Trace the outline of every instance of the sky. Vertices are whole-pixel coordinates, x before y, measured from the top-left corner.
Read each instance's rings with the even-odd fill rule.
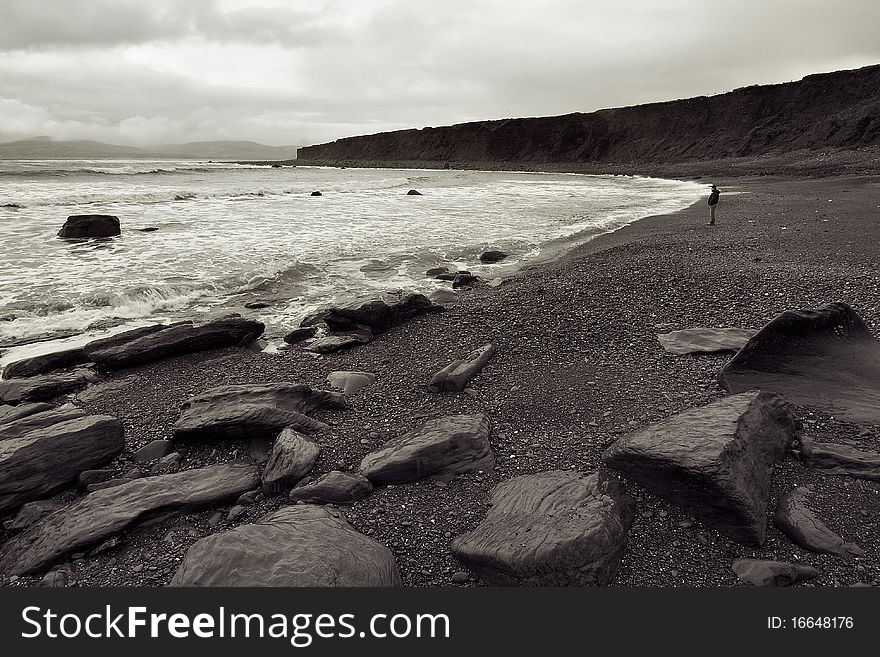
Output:
[[[427,0],[0,0],[0,141],[37,136],[141,145],[220,139],[251,140],[272,145],[309,145],[346,136],[496,118],[554,115],[726,92],[742,86],[797,80],[808,74],[880,64],[880,2],[874,0]]]

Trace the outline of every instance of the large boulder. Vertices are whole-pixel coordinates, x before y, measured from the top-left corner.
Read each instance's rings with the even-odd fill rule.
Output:
[[[735,559],[732,563],[732,569],[740,580],[757,586],[787,586],[817,577],[820,572],[814,568],[809,566],[769,560],[745,559]]]
[[[287,491],[307,475],[314,465],[320,453],[320,448],[316,441],[290,427],[285,427],[274,442],[269,460],[263,473],[261,486],[264,494],[268,497]]]
[[[392,553],[377,541],[354,530],[338,511],[315,505],[297,505],[285,507],[258,522],[206,537],[191,546],[171,582],[171,586],[222,587],[378,587],[399,586],[402,582]]]
[[[618,482],[599,473],[586,474],[558,470],[517,477],[503,482],[492,491],[491,506],[485,519],[476,529],[452,541],[452,555],[489,585],[520,586],[592,586],[609,584],[614,578],[626,546],[627,533],[634,517],[634,507],[631,501],[621,494]]]
[[[413,431],[388,441],[381,448],[366,455],[358,470],[374,485],[397,484],[416,481],[429,477],[449,480],[458,474],[490,470],[494,468],[494,456],[489,443],[491,425],[488,415],[455,415],[429,420]]]
[[[37,375],[25,378],[6,379],[0,380],[0,402],[7,404],[18,404],[22,402],[29,402],[50,400],[65,394],[81,389],[99,378],[92,369],[80,368],[69,372]]]
[[[316,481],[297,487],[290,491],[289,498],[290,502],[302,502],[312,504],[326,504],[349,505],[367,496],[373,489],[372,484],[361,474],[336,471],[331,471],[321,477]]]
[[[250,339],[255,339],[263,333],[265,327],[262,323],[237,316],[231,316],[196,326],[185,324],[175,325],[125,342],[87,351],[90,360],[107,369],[114,370],[138,365],[178,355],[224,347],[237,346]]]
[[[339,332],[366,327],[374,334],[379,334],[408,319],[429,312],[440,312],[444,310],[443,306],[436,305],[423,295],[418,293],[404,293],[399,295],[386,294],[373,298],[357,300],[346,305],[332,308],[322,313],[320,317],[332,331]]]
[[[813,491],[807,487],[799,486],[786,493],[779,501],[773,520],[774,524],[794,543],[813,552],[831,554],[847,558],[864,556],[864,551],[856,544],[847,542],[825,525],[812,508]]]
[[[605,463],[652,492],[684,508],[736,541],[761,546],[765,539],[767,522],[766,511],[775,461],[782,457],[795,434],[796,424],[785,401],[780,396],[754,391],[724,398],[703,407],[692,409],[621,438],[605,452],[602,459]]]
[[[70,404],[55,408],[49,407],[47,410],[17,418],[9,421],[0,423],[0,441],[21,437],[35,430],[43,430],[62,422],[87,416],[86,412]]]
[[[21,403],[15,406],[3,404],[0,404],[0,424],[4,424],[21,418],[48,410],[52,410],[53,406],[44,402],[38,402],[34,403]]]
[[[502,251],[498,250],[487,250],[481,254],[479,258],[481,263],[487,264],[494,263],[498,262],[507,258],[508,254]]]
[[[20,419],[17,423],[29,423],[29,429],[0,441],[0,516],[15,509],[26,502],[43,498],[75,482],[81,471],[103,465],[119,455],[124,448],[123,426],[116,418],[100,415],[82,416],[53,421],[48,419],[42,426],[33,423],[41,415],[52,416],[52,411]]]
[[[667,352],[677,355],[682,355],[699,353],[737,352],[755,335],[755,331],[738,328],[717,328],[697,327],[657,335],[658,340]]]
[[[90,548],[144,520],[156,520],[220,505],[234,500],[243,493],[259,486],[259,469],[250,463],[232,463],[170,474],[131,480],[124,484],[90,493],[73,504],[55,512],[6,543],[0,551],[0,568],[6,575],[21,575],[39,572],[70,554]]]
[[[430,392],[458,392],[463,390],[467,385],[482,369],[495,352],[493,344],[488,344],[470,353],[463,359],[455,360],[434,375],[427,386]]]
[[[55,370],[73,367],[88,361],[82,348],[74,348],[30,357],[9,363],[3,370],[3,379],[29,377],[50,372]]]
[[[170,324],[153,324],[124,331],[105,337],[90,341],[82,349],[86,358],[90,361],[93,353],[119,347],[138,339],[169,328],[181,326],[192,326],[192,322],[186,321]]]
[[[58,233],[58,237],[70,239],[97,238],[117,236],[121,234],[120,223],[118,217],[110,215],[89,214],[85,215],[75,215],[69,216]]]
[[[755,389],[777,392],[799,405],[816,408],[842,419],[864,424],[880,424],[880,345],[861,318],[846,303],[835,303],[819,310],[788,311],[779,315],[758,332],[720,372],[719,381],[722,387],[732,392]]]
[[[880,482],[880,453],[860,450],[848,446],[829,443],[816,443],[805,436],[801,436],[800,440],[801,446],[800,453],[802,461],[808,466],[822,469],[829,474],[843,475]]]
[[[313,389],[303,384],[287,383],[271,383],[228,386],[213,388],[186,401],[181,407],[180,415],[174,427],[174,438],[199,440],[232,439],[274,437],[284,428],[289,426],[299,431],[310,433],[326,429],[328,425],[310,417],[311,413],[321,410],[339,410],[347,407],[343,394]]]

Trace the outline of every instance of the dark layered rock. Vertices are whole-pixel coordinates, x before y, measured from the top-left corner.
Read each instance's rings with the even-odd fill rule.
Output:
[[[498,250],[487,250],[481,254],[479,258],[481,262],[485,264],[498,262],[508,257],[508,254],[502,251]]]
[[[322,196],[322,192],[318,191],[315,191],[311,192],[310,196],[316,197],[317,196]]]
[[[290,491],[288,499],[292,502],[301,502],[311,504],[326,504],[349,505],[367,496],[373,489],[372,485],[367,478],[359,474],[336,471],[331,471],[321,477],[316,481],[297,487]]]
[[[80,472],[103,465],[119,455],[124,447],[123,426],[116,418],[100,415],[90,415],[65,420],[45,426],[35,428],[23,434],[0,442],[0,515],[20,506],[26,502],[43,498],[75,482]]]
[[[428,389],[432,392],[458,392],[463,390],[467,385],[482,369],[495,352],[493,344],[487,344],[472,352],[463,359],[455,360],[433,376],[428,385]]]
[[[487,415],[456,415],[428,420],[420,427],[411,432],[388,441],[379,449],[368,454],[361,462],[359,471],[375,485],[396,484],[416,481],[429,477],[448,479],[460,474],[494,469],[494,457],[489,441],[491,424]]]
[[[21,575],[39,572],[70,554],[88,549],[145,520],[155,520],[220,505],[235,500],[241,493],[259,486],[259,469],[251,464],[234,463],[133,480],[118,486],[88,494],[73,504],[52,514],[6,543],[0,550],[0,568],[6,575]]]
[[[787,311],[776,317],[755,335],[720,372],[719,384],[731,393],[755,388],[780,393],[798,405],[816,408],[842,419],[864,424],[880,424],[880,345],[861,318],[846,303],[834,303],[820,310]]]
[[[146,335],[115,346],[97,349],[87,352],[92,361],[107,369],[114,370],[138,365],[189,353],[224,347],[237,346],[244,342],[255,339],[263,333],[264,325],[259,322],[235,316],[231,316],[196,326],[185,324],[178,325]]]
[[[0,424],[0,442],[10,439],[19,438],[35,430],[45,430],[58,423],[84,417],[88,415],[82,410],[69,404],[56,408],[49,407],[46,411],[28,415],[9,422]]]
[[[462,275],[470,275],[470,272],[466,270],[460,270],[452,272],[448,271],[436,275],[434,279],[443,281],[450,282],[454,281],[457,276]]]
[[[479,277],[466,273],[459,273],[453,278],[452,285],[453,289],[457,289],[463,287],[471,286],[479,281]]]
[[[150,325],[120,332],[107,337],[97,339],[89,342],[82,349],[87,359],[92,361],[91,357],[94,352],[99,352],[124,345],[138,339],[172,327],[183,326],[192,326],[192,322],[186,321],[168,325],[162,324],[158,324]]]
[[[379,334],[411,318],[425,313],[443,311],[444,308],[433,303],[424,295],[417,293],[405,293],[401,295],[388,294],[366,300],[358,300],[344,306],[336,307],[324,312],[321,317],[331,331],[338,332],[367,328],[374,334]]]
[[[459,298],[458,294],[452,290],[443,288],[432,291],[429,296],[429,299],[436,304],[444,305],[456,302]]]
[[[255,438],[269,436],[273,438],[284,428],[289,426],[299,431],[309,433],[325,429],[327,425],[310,417],[311,413],[321,410],[340,410],[346,407],[344,396],[338,393],[316,390],[302,384],[286,383],[270,383],[249,385],[225,386],[214,388],[192,398],[183,404],[174,431],[175,438],[186,440],[207,440]]]
[[[312,326],[308,327],[301,327],[293,330],[284,336],[284,341],[289,344],[297,344],[315,336],[318,330],[317,326]]]
[[[369,329],[361,328],[333,335],[328,335],[318,339],[308,345],[305,350],[315,353],[324,354],[333,353],[351,347],[369,343],[373,338],[373,334]]]
[[[3,378],[9,379],[14,378],[29,377],[54,371],[54,370],[70,368],[88,361],[82,348],[75,348],[31,357],[16,361],[9,364],[3,369]]]
[[[422,193],[414,189],[410,189],[407,193],[407,195],[422,195]]]
[[[295,485],[309,473],[314,465],[320,453],[320,448],[315,440],[298,432],[290,427],[286,427],[275,440],[269,460],[263,473],[261,487],[264,494],[269,497],[285,492]]]
[[[864,551],[856,544],[847,542],[825,525],[812,508],[813,491],[806,487],[796,487],[784,495],[779,501],[773,520],[774,524],[794,543],[813,552],[831,554],[847,558],[864,556]]]
[[[8,404],[18,404],[22,402],[29,402],[50,400],[78,390],[97,380],[97,376],[92,370],[81,368],[71,372],[43,374],[24,378],[9,379],[0,380],[0,402]]]
[[[724,398],[701,408],[692,409],[622,438],[603,454],[603,462],[656,494],[688,510],[735,541],[755,545],[763,545],[766,533],[766,510],[775,462],[782,457],[795,434],[796,423],[786,402],[780,396],[754,391]]]
[[[800,439],[801,446],[800,453],[802,461],[810,467],[819,468],[830,474],[847,476],[874,481],[880,481],[880,453],[860,450],[847,446],[828,443],[817,443],[802,435]]]
[[[69,216],[58,233],[58,237],[70,239],[99,238],[117,236],[121,234],[120,223],[118,217],[110,215],[90,214],[86,215],[75,215]]]
[[[342,390],[344,395],[349,396],[353,395],[365,387],[373,384],[376,380],[376,375],[370,372],[348,371],[334,371],[327,375],[327,382],[331,387]]]
[[[154,440],[134,452],[131,458],[136,463],[142,463],[161,458],[167,455],[173,451],[173,443],[168,440]]]
[[[492,491],[491,506],[486,517],[476,529],[453,540],[452,551],[454,557],[490,586],[592,586],[609,584],[614,578],[626,546],[627,533],[634,517],[634,505],[621,492],[618,482],[599,473],[586,474],[558,470],[517,477],[503,482]]]
[[[371,538],[355,531],[339,512],[321,506],[297,505],[283,508],[257,523],[241,526],[235,529],[203,538],[190,547],[171,582],[171,586],[219,587],[377,587],[399,586],[401,581],[393,555],[388,549]]]
[[[657,335],[658,340],[666,352],[678,355],[704,353],[737,352],[755,335],[755,331],[738,328],[717,328],[697,327]]]
[[[42,402],[35,403],[21,403],[15,406],[10,405],[0,404],[0,425],[31,415],[53,409],[52,405]]]
[[[48,515],[63,507],[61,502],[53,500],[37,500],[39,501],[28,502],[21,506],[13,519],[4,524],[8,530],[19,531],[31,526],[35,524]]]
[[[732,562],[732,568],[740,580],[757,586],[787,586],[815,578],[819,575],[819,571],[812,567],[804,565],[768,560],[746,559],[737,559]]]
[[[434,278],[440,275],[449,273],[448,267],[442,266],[431,268],[424,272],[426,276],[430,278]]]

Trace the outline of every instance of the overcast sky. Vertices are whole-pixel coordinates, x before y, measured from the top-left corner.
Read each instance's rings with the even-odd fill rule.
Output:
[[[0,141],[44,134],[59,139],[91,139],[124,144],[166,143],[210,139],[248,139],[276,145],[302,145],[397,128],[435,126],[482,119],[560,114],[717,93],[756,83],[786,82],[809,74],[880,63],[880,0],[321,0],[0,0]]]

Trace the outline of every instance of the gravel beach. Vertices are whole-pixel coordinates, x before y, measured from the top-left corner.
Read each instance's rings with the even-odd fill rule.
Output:
[[[182,401],[217,385],[286,381],[327,388],[326,375],[335,369],[374,372],[378,380],[350,399],[348,410],[316,414],[332,428],[318,437],[322,450],[311,476],[356,468],[365,454],[411,429],[418,420],[456,413],[486,413],[491,417],[495,471],[460,476],[445,484],[431,481],[384,487],[341,511],[354,527],[392,549],[405,586],[479,585],[451,555],[450,542],[482,521],[493,485],[513,476],[551,469],[595,470],[604,449],[623,434],[725,395],[715,379],[730,355],[674,356],[663,351],[656,334],[696,326],[758,329],[783,310],[820,307],[839,300],[852,305],[876,334],[880,320],[880,176],[788,177],[719,175],[710,180],[722,190],[716,226],[709,226],[705,200],[675,214],[647,218],[570,250],[565,255],[517,273],[497,287],[479,286],[462,294],[446,311],[414,318],[380,335],[370,344],[319,357],[296,346],[274,355],[243,349],[215,350],[121,371],[75,397],[75,403],[87,411],[117,416],[125,425],[126,450],[111,466],[121,474],[132,469],[131,453],[153,440],[169,438]],[[816,492],[816,511],[832,530],[863,548],[865,557],[849,561],[800,549],[770,524],[763,549],[736,544],[679,509],[629,483],[626,490],[637,502],[636,517],[615,586],[742,586],[730,566],[733,559],[743,557],[785,561],[814,566],[821,574],[802,586],[880,585],[880,483],[821,474],[788,455],[776,468],[768,511],[771,515],[779,497],[795,485],[811,484]],[[245,506],[244,513],[230,522],[227,507],[160,521],[125,532],[117,546],[69,562],[70,582],[78,586],[163,586],[169,582],[189,546],[204,536],[256,520],[287,503],[284,495]],[[795,408],[806,436],[880,452],[880,427],[853,425],[809,409]],[[426,385],[435,372],[489,342],[497,353],[463,393],[430,393]],[[182,470],[246,457],[259,446],[234,441],[179,445]],[[34,585],[40,577],[17,577],[13,585]]]

